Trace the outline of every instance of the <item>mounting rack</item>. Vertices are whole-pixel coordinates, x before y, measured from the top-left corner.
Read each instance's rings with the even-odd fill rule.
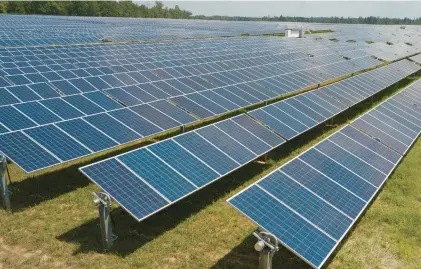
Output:
[[[103,192],[93,192],[94,200],[93,199],[94,204],[98,206],[99,217],[100,221],[100,226],[103,245],[105,251],[109,250],[113,246],[114,242],[118,237],[113,233],[114,227],[112,220],[111,214],[110,213],[112,209],[112,199],[107,193]]]
[[[12,193],[8,188],[7,181],[7,160],[6,156],[2,155],[0,155],[0,181],[1,179],[0,188],[0,195],[3,202],[3,206],[6,210],[10,210],[11,208],[10,197]]]
[[[275,236],[265,231],[260,230],[253,233],[253,235],[257,238],[257,242],[254,246],[255,250],[259,252],[259,269],[271,269],[272,267],[272,262],[274,254],[279,250],[278,243],[278,241]]]

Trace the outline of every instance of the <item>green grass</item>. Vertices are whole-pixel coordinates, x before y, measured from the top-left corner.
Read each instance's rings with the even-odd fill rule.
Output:
[[[79,173],[75,164],[69,164],[62,167],[38,173],[35,178],[28,178],[11,163],[13,212],[0,211],[0,268],[16,269],[27,268],[76,268],[80,269],[113,268],[125,269],[133,268],[256,269],[259,255],[253,250],[255,240],[251,234],[256,227],[227,204],[225,200],[340,128],[348,122],[415,79],[410,78],[374,97],[374,103],[367,101],[334,118],[330,125],[321,125],[274,150],[270,153],[268,162],[264,164],[256,162],[251,163],[198,192],[142,222],[138,223],[120,208],[115,208],[112,213],[116,223],[116,232],[119,237],[113,249],[107,253],[102,253],[96,206],[92,203],[91,192],[99,190]],[[327,268],[418,268],[421,255],[421,167],[421,142],[419,139],[392,175],[375,201],[329,263]],[[310,268],[283,247],[275,256],[275,268]],[[87,163],[116,153],[109,153],[85,159]],[[130,147],[139,147],[138,143]]]

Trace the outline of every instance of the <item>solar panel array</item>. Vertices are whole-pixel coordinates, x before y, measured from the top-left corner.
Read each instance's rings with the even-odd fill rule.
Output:
[[[116,41],[146,40],[157,39],[188,38],[194,38],[224,36],[237,36],[245,33],[254,34],[277,33],[282,33],[287,26],[294,26],[290,23],[270,22],[249,22],[219,21],[168,19],[122,18],[117,18],[66,16],[0,15],[0,46],[28,46],[35,45],[68,44],[92,42],[98,42],[104,39]],[[311,25],[311,29],[318,29],[318,25]]]
[[[0,145],[3,152],[26,172],[32,172],[120,145],[194,122],[199,118],[210,117],[271,99],[285,93],[292,92],[337,77],[377,65],[381,62],[365,55],[349,60],[339,57],[338,51],[355,51],[355,46],[336,47],[333,53],[314,45],[311,52],[322,56],[309,57],[304,51],[309,51],[307,42],[293,54],[289,50],[290,44],[285,46],[271,38],[259,43],[257,38],[202,42],[211,48],[222,46],[233,47],[242,53],[210,56],[205,52],[199,56],[191,53],[175,55],[179,60],[163,60],[164,55],[159,56],[154,51],[147,60],[137,55],[138,64],[124,64],[122,55],[134,55],[127,50],[135,48],[137,52],[144,45],[114,45],[115,52],[114,61],[101,59],[99,54],[111,52],[108,47],[93,46],[61,47],[46,49],[11,49],[1,59],[3,68],[5,86],[0,89],[1,102],[0,109]],[[93,55],[97,52],[95,59],[100,66],[94,65],[95,61],[89,61],[90,68],[82,56],[88,52]],[[61,59],[72,57],[77,63],[60,63],[54,55],[58,56],[59,48],[64,49],[60,54]],[[37,60],[16,54],[24,51],[36,52]],[[279,48],[273,55],[256,50],[263,47],[269,50]],[[183,47],[200,48],[198,43],[184,42]],[[167,48],[167,44],[161,49],[154,48],[160,53]],[[82,69],[80,60],[85,62]],[[145,70],[132,69],[128,68],[142,68]],[[100,48],[107,48],[104,53]]]
[[[245,114],[186,133],[143,148],[139,149],[81,168],[81,172],[108,193],[135,218],[140,221],[170,205],[262,155],[292,138],[279,130],[272,123],[276,121],[278,125],[291,126],[303,125],[302,132],[332,117],[353,104],[341,104],[334,96],[349,95],[345,92],[351,92],[358,96],[365,96],[352,101],[356,103],[373,95],[388,86],[419,70],[419,67],[408,61],[404,60],[354,77],[343,82],[335,83],[336,87],[329,91],[333,87],[328,86],[290,98],[251,112],[248,116]],[[249,116],[257,117],[255,112],[271,107],[278,112],[269,116],[273,121],[264,123],[277,132],[280,136],[271,131]],[[357,79],[362,83],[357,85],[357,92],[353,92],[348,86]]]
[[[272,234],[285,246],[315,268],[320,269],[376,194],[409,148],[421,132],[421,82],[417,82],[365,114],[353,122],[298,156],[270,174],[228,200],[230,204],[266,231]]]

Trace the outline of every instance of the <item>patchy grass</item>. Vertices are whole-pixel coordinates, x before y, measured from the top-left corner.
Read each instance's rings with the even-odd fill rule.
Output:
[[[332,39],[328,39],[333,42],[338,42],[339,40],[335,38],[330,38]]]
[[[370,44],[375,43],[373,41],[369,40],[365,42],[368,44]]]
[[[27,178],[14,164],[9,165],[13,183],[10,188],[15,194],[12,198],[14,212],[0,211],[0,268],[14,269],[69,268],[81,269],[112,268],[126,269],[133,268],[153,268],[174,269],[178,268],[247,269],[257,268],[258,256],[253,247],[255,240],[251,234],[256,227],[227,204],[225,200],[340,128],[346,123],[415,79],[409,78],[375,97],[374,102],[366,101],[338,116],[328,125],[321,125],[274,150],[265,164],[253,162],[183,200],[140,223],[119,208],[115,208],[112,213],[116,223],[116,232],[119,237],[113,249],[107,253],[102,253],[96,206],[92,203],[91,192],[99,190],[79,173],[76,165],[68,165],[62,168],[39,172],[34,178]],[[343,269],[350,268],[418,268],[421,255],[421,141],[418,140],[386,184],[383,190],[330,262],[328,268]],[[310,268],[283,247],[276,255],[274,268]],[[97,159],[107,157],[107,153]],[[88,163],[94,159],[85,159]]]

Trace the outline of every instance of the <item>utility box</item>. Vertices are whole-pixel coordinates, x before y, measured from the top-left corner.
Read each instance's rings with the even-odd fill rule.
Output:
[[[290,28],[285,30],[285,37],[298,38],[303,38],[305,33],[304,29],[302,27],[300,28]]]

